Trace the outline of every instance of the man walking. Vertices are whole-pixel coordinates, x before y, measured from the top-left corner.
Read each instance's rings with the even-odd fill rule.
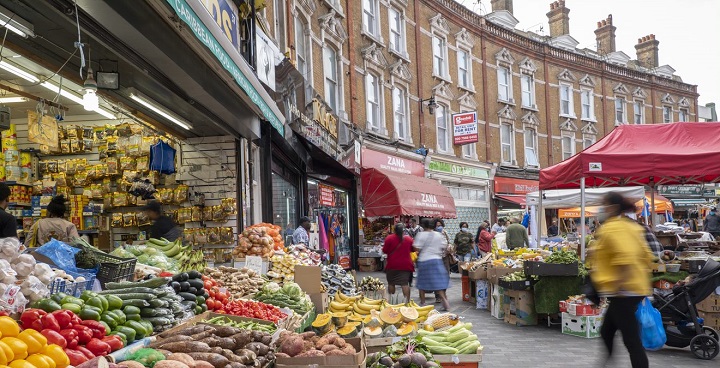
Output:
[[[703,222],[704,231],[708,232],[717,239],[720,238],[720,215],[717,214],[717,207],[712,207],[709,213],[706,217]]]
[[[413,238],[420,232],[423,231],[423,228],[417,224],[417,219],[416,221],[414,217],[409,220],[409,226],[404,230],[405,234]]]
[[[506,243],[508,248],[512,250],[518,248],[525,246],[529,248],[529,242],[527,230],[525,227],[520,224],[518,218],[513,218],[510,225],[505,229],[506,237]]]

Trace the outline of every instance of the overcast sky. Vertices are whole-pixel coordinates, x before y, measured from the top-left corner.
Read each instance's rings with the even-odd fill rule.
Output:
[[[686,83],[698,85],[699,101],[701,105],[710,102],[720,103],[720,0],[566,0],[566,5],[570,10],[570,33],[579,43],[578,47],[595,49],[595,38],[594,31],[597,27],[597,22],[612,14],[616,32],[616,48],[635,59],[636,53],[634,48],[638,38],[654,33],[659,43],[659,65],[669,64]],[[514,0],[514,15],[519,20],[518,29],[538,32],[540,24],[544,29],[544,34],[549,34],[547,14],[551,0]],[[491,11],[490,0],[456,0],[478,13],[484,14]]]

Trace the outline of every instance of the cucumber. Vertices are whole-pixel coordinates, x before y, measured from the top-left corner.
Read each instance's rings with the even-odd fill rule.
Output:
[[[159,277],[155,277],[148,280],[137,282],[131,282],[127,281],[114,283],[106,283],[105,287],[109,290],[114,290],[127,288],[132,287],[138,287],[157,288],[165,285],[169,282],[168,278]]]
[[[117,294],[118,297],[124,301],[127,300],[135,299],[148,300],[156,299],[157,298],[154,294],[140,293],[128,293],[126,294]]]
[[[147,300],[137,299],[131,299],[127,300],[123,300],[123,306],[131,306],[140,308],[145,307],[149,307],[150,305]]]
[[[194,301],[184,301],[182,302],[181,302],[183,306],[189,307],[190,309],[194,309],[197,305],[198,304]]]
[[[204,289],[204,285],[202,280],[198,279],[194,279],[192,278],[187,281],[190,285],[192,287],[196,288],[196,290],[202,290]]]
[[[166,317],[147,317],[149,318],[144,318],[144,320],[150,322],[153,326],[157,326],[170,325],[173,321],[174,320]]]
[[[196,295],[186,292],[181,292],[177,294],[182,297],[185,301],[195,301]]]
[[[128,305],[123,308],[123,312],[127,315],[135,314],[139,314],[140,312],[140,308]]]
[[[166,301],[159,299],[153,299],[148,301],[151,307],[158,308],[165,308],[169,306],[169,303]]]
[[[98,292],[98,294],[103,295],[115,295],[131,293],[137,293],[158,294],[159,290],[151,288],[145,287],[130,287],[121,289],[113,290],[106,290]]]

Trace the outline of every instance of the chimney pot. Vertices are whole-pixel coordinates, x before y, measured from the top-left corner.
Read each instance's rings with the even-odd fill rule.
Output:
[[[642,43],[642,38],[638,38],[638,43],[637,41],[638,44]]]
[[[565,0],[559,0],[559,5],[562,7],[564,7],[565,3]]]
[[[655,39],[655,34],[651,34],[641,38],[638,43],[635,47],[637,56],[638,63],[643,67],[648,69],[652,69],[659,66],[658,46],[660,42]]]
[[[597,27],[600,28],[602,26],[602,22],[598,21],[597,23]]]
[[[546,14],[549,22],[550,32],[551,37],[557,37],[562,35],[566,35],[570,33],[569,28],[569,15],[570,9],[565,6],[565,0],[558,0],[560,1],[555,1],[550,4],[550,11]]]
[[[609,17],[598,22],[598,28],[595,32],[596,38],[597,52],[603,55],[614,52],[616,51],[615,32],[616,28],[612,24],[612,18],[610,14]]]
[[[655,39],[655,35],[653,34],[651,34],[650,37],[653,41]]]

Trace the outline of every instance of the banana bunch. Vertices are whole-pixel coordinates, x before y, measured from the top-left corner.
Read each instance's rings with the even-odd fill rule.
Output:
[[[361,296],[348,296],[339,291],[338,291],[331,302],[329,307],[329,311],[334,313],[341,312],[348,312],[352,311],[355,303]]]
[[[432,305],[421,306],[417,305],[414,300],[410,300],[410,301],[407,306],[414,308],[418,313],[418,318],[415,323],[422,323],[426,321],[428,319],[430,312],[434,310],[434,306],[431,304]]]
[[[166,239],[157,239],[151,238],[146,242],[146,247],[153,248],[158,251],[163,253],[165,256],[174,260],[180,265],[180,271],[196,270],[201,272],[205,268],[206,264],[202,250],[193,250],[192,245],[183,246],[181,239],[171,242]]]
[[[204,256],[202,250],[195,250],[191,252],[187,258],[188,260],[182,263],[181,262],[180,271],[183,272],[192,270],[196,270],[201,273],[207,266],[207,262],[205,261]]]

